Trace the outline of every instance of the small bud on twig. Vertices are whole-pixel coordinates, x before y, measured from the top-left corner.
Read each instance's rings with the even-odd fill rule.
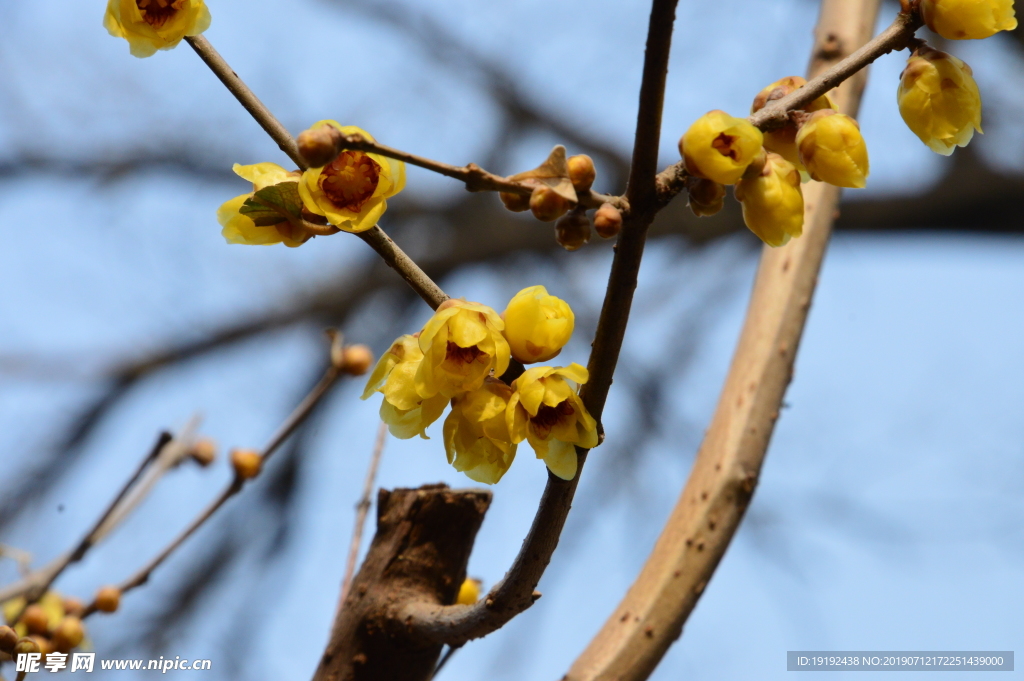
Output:
[[[258,451],[246,449],[234,449],[231,453],[231,460],[232,466],[237,476],[242,479],[250,479],[255,477],[260,473],[262,466],[262,457]]]
[[[373,364],[374,360],[372,352],[366,345],[358,344],[344,348],[341,369],[344,373],[354,376],[359,376],[365,374]]]
[[[34,634],[45,635],[49,629],[49,624],[48,617],[44,609],[38,604],[30,604],[24,611],[19,621],[24,624],[30,634]]]
[[[118,609],[120,601],[121,593],[120,589],[114,586],[104,586],[97,591],[95,598],[95,607],[100,611],[110,613],[114,612]]]
[[[529,204],[534,217],[544,222],[550,222],[556,220],[570,209],[570,202],[547,185],[535,188],[530,198]]]
[[[596,170],[592,159],[588,155],[583,154],[571,156],[567,160],[569,177],[576,192],[585,192],[590,190],[596,178]]]
[[[55,649],[60,652],[68,652],[80,645],[84,637],[84,628],[81,621],[78,617],[70,616],[64,618],[56,628],[53,634],[53,644]]]
[[[523,212],[530,209],[530,195],[525,195],[507,192],[500,192],[499,197],[504,205],[509,211],[516,212]]]
[[[304,131],[297,137],[297,143],[300,154],[310,167],[317,168],[325,166],[338,156],[339,150],[338,143],[342,134],[337,129],[330,125],[322,125]]]
[[[616,237],[621,230],[623,221],[621,213],[618,208],[609,203],[605,203],[595,212],[593,221],[595,230],[601,237],[606,239]]]
[[[556,241],[564,248],[569,251],[575,251],[584,245],[589,241],[591,229],[589,220],[584,209],[576,209],[559,219],[555,226]]]
[[[85,605],[80,599],[73,597],[66,597],[63,601],[63,606],[65,615],[70,616],[81,617],[85,610]]]
[[[215,460],[217,451],[217,446],[215,441],[209,438],[203,438],[196,441],[189,452],[189,456],[200,465],[204,467],[208,466]]]
[[[8,654],[12,654],[18,642],[19,637],[18,636],[14,629],[9,626],[0,626],[0,652]]]
[[[41,649],[37,641],[32,638],[21,638],[16,644],[11,654],[16,659],[18,655],[23,654],[40,653]]]

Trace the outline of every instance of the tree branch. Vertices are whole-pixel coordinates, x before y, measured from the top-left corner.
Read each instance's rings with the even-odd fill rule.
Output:
[[[361,497],[356,506],[356,516],[340,593],[338,608],[339,614],[348,593],[351,580],[354,574],[366,518],[372,504],[371,497],[379,464],[388,433],[387,424],[382,421],[379,426],[375,444]]]
[[[589,363],[590,379],[580,393],[591,415],[600,421],[624,335],[647,231],[660,205],[657,201],[654,185],[662,106],[676,0],[654,0],[651,13],[636,137],[637,143],[646,145],[645,149],[634,153],[635,166],[631,169],[628,197],[637,197],[618,240],[607,290]],[[535,518],[521,549],[507,574],[484,599],[472,606],[441,606],[421,601],[409,601],[400,611],[399,618],[426,639],[455,646],[491,633],[533,604],[541,596],[535,589],[554,552],[572,502],[587,452],[578,449],[578,471],[573,481],[564,481],[550,474]],[[646,182],[650,185],[643,189],[640,182]]]
[[[153,572],[232,497],[241,491],[247,480],[236,474],[231,483],[202,511],[191,521],[187,527],[150,561],[118,586],[121,592],[125,593],[146,583]],[[316,386],[306,396],[271,437],[260,453],[264,465],[296,428],[304,422],[342,374],[340,367],[332,363]],[[97,610],[95,601],[88,605],[82,616],[87,617]]]
[[[283,152],[302,170],[306,168],[294,139],[286,129],[256,96],[214,48],[204,36],[198,35],[184,38],[231,93],[256,121],[278,145]]]
[[[620,681],[641,681],[647,678],[676,639],[733,537],[753,493],[792,369],[840,195],[840,189],[814,181],[804,186],[806,227],[803,236],[780,248],[765,247],[743,329],[715,414],[698,453],[688,482],[651,555],[627,595],[565,676],[568,681],[591,681],[614,678]],[[810,69],[812,75],[825,69],[829,55],[823,48],[836,41],[847,48],[868,41],[880,0],[824,0],[818,26],[816,50]],[[866,75],[863,71],[858,78],[849,81],[835,93],[840,110],[855,115]]]

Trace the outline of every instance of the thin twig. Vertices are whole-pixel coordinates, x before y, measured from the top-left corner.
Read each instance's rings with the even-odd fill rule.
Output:
[[[39,599],[66,568],[73,563],[80,561],[90,549],[125,519],[133,509],[137,507],[170,465],[162,467],[151,475],[143,476],[162,453],[167,450],[172,442],[183,443],[182,450],[187,452],[198,423],[194,418],[175,439],[168,432],[162,432],[153,447],[148,451],[132,474],[90,529],[74,547],[38,570],[32,572],[17,582],[0,589],[0,602],[23,595],[26,600],[25,606]],[[16,621],[22,614],[18,613],[11,621]],[[138,484],[141,478],[146,485]]]
[[[659,207],[654,185],[661,112],[675,10],[677,0],[654,0],[650,16],[648,40],[637,125],[637,142],[651,147],[633,155],[634,160],[643,165],[644,169],[631,169],[628,194],[633,209],[626,217],[617,245],[608,286],[589,363],[590,379],[580,392],[588,410],[599,422],[621,347],[647,231]],[[569,482],[550,475],[531,528],[509,571],[484,599],[471,606],[443,606],[420,602],[406,603],[397,613],[398,620],[418,630],[426,640],[458,645],[492,632],[532,605],[541,595],[535,590],[553,554],[569,511],[587,452],[577,448],[578,468],[576,477]],[[650,183],[646,189],[638,187],[640,182]]]
[[[805,185],[805,233],[782,248],[765,247],[741,335],[715,412],[683,492],[639,576],[611,616],[563,678],[572,681],[596,681],[600,679],[644,681],[677,638],[735,534],[754,490],[792,370],[840,195],[840,189],[814,181]],[[824,0],[819,24],[811,75],[827,67],[821,47],[840,38],[849,48],[867,42],[881,0]],[[838,108],[847,114],[856,114],[865,74],[862,70],[857,82],[848,82],[835,93]]]
[[[0,544],[0,558],[5,557],[9,558],[15,561],[20,575],[23,577],[28,576],[31,572],[31,553],[5,544]]]
[[[184,38],[200,57],[256,121],[300,169],[305,169],[306,165],[300,154],[294,139],[287,130],[255,95],[214,48],[204,36],[198,35]]]
[[[157,568],[219,509],[227,501],[242,489],[246,481],[236,474],[231,483],[202,511],[162,550],[146,564],[118,586],[122,594],[146,583],[153,571]],[[341,375],[340,369],[332,364],[318,383],[306,396],[271,437],[260,453],[264,465],[287,438],[311,413]],[[88,616],[97,611],[95,600],[86,607],[82,617]]]
[[[436,309],[439,305],[449,298],[425,272],[406,254],[397,245],[379,226],[375,225],[373,228],[356,234],[378,253],[387,265],[396,271],[409,285],[432,309]]]
[[[356,506],[356,516],[339,598],[338,608],[339,612],[347,596],[354,573],[362,539],[366,518],[372,505],[371,498],[380,461],[388,433],[387,423],[381,422],[379,426],[375,444],[360,499]]]
[[[374,153],[405,162],[463,182],[470,192],[495,191],[527,195],[532,193],[535,186],[514,181],[487,171],[474,163],[463,166],[457,166],[437,161],[400,150],[369,140],[358,134],[348,135],[337,133],[335,153],[339,153],[345,149]],[[578,204],[596,209],[604,203],[611,203],[623,211],[628,210],[628,204],[621,198],[589,191],[577,193]]]
[[[453,656],[462,646],[449,646],[435,667],[430,676],[426,681],[431,681],[434,679]]]

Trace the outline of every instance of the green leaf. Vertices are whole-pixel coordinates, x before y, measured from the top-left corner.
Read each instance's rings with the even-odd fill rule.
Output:
[[[248,217],[258,226],[268,226],[295,219],[301,219],[302,202],[298,192],[298,182],[291,181],[268,186],[254,193],[240,208],[239,212]]]

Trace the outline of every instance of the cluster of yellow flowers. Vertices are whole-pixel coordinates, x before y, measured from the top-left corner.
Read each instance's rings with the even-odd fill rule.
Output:
[[[597,425],[578,396],[578,386],[588,381],[588,370],[574,362],[567,367],[533,367],[508,384],[501,379],[513,358],[524,364],[547,361],[556,356],[572,336],[574,315],[567,302],[549,294],[543,285],[526,288],[514,296],[501,316],[486,305],[451,298],[441,305],[419,333],[399,337],[381,358],[366,384],[363,400],[378,392],[384,394],[380,414],[394,436],[405,439],[425,435],[426,428],[439,418],[450,403],[451,411],[443,424],[443,436],[449,463],[475,481],[494,485],[510,467],[519,443],[526,439],[554,475],[571,480],[578,470],[575,447],[592,448],[598,444]]]
[[[332,231],[362,232],[373,227],[387,208],[387,200],[405,187],[405,163],[376,154],[349,150],[341,153],[323,167],[289,171],[273,163],[261,163],[243,166],[235,163],[233,169],[236,174],[253,183],[253,191],[228,200],[218,209],[218,219],[223,228],[222,234],[229,243],[264,245],[280,243],[295,248],[316,234],[310,228],[329,225]],[[356,126],[343,126],[332,119],[314,123],[314,128],[324,125],[332,126],[345,135],[358,134],[372,142],[374,137]]]
[[[38,652],[44,654],[52,652],[67,653],[83,644],[86,634],[81,619],[87,607],[77,598],[65,597],[50,589],[37,602],[27,606],[24,598],[20,597],[5,601],[2,605],[3,616],[10,626],[0,627],[0,651],[12,655],[19,644],[23,647],[19,652]]]
[[[841,187],[863,188],[869,172],[868,152],[856,120],[839,112],[827,92],[791,117],[789,124],[763,133],[749,122],[716,110],[699,118],[680,139],[679,148],[689,175],[690,207],[697,216],[712,215],[722,208],[725,195],[724,185],[735,185],[735,196],[741,203],[746,226],[769,246],[780,246],[802,233],[804,208],[801,185],[810,178]],[[948,156],[956,146],[966,146],[976,130],[981,133],[981,98],[969,66],[956,58],[918,41],[901,77],[898,93],[899,110],[908,127],[934,151]],[[1012,0],[916,0],[915,7],[928,27],[947,39],[986,38],[997,32],[1017,28]],[[771,84],[756,95],[751,114],[807,84],[804,79],[793,75]]]
[[[855,120],[836,111],[833,100],[826,94],[809,103],[800,116],[781,128],[763,133],[747,120],[733,117],[722,111],[712,111],[698,119],[680,139],[679,147],[687,172],[692,176],[689,182],[691,209],[699,216],[712,215],[722,208],[725,195],[724,185],[735,185],[734,195],[741,202],[745,224],[769,246],[780,246],[802,233],[804,208],[800,174],[841,187],[860,188],[865,186],[869,168],[867,149]],[[801,87],[807,82],[799,76],[790,76],[767,86],[755,97],[751,114]]]
[[[964,147],[970,142],[975,131],[981,132],[981,102],[980,93],[969,65],[949,54],[932,48],[922,42],[913,51],[901,76],[897,97],[900,113],[907,125],[932,151],[949,156],[957,146]],[[1013,0],[920,0],[917,8],[924,22],[932,31],[949,40],[983,39],[1005,30],[1017,28]]]

